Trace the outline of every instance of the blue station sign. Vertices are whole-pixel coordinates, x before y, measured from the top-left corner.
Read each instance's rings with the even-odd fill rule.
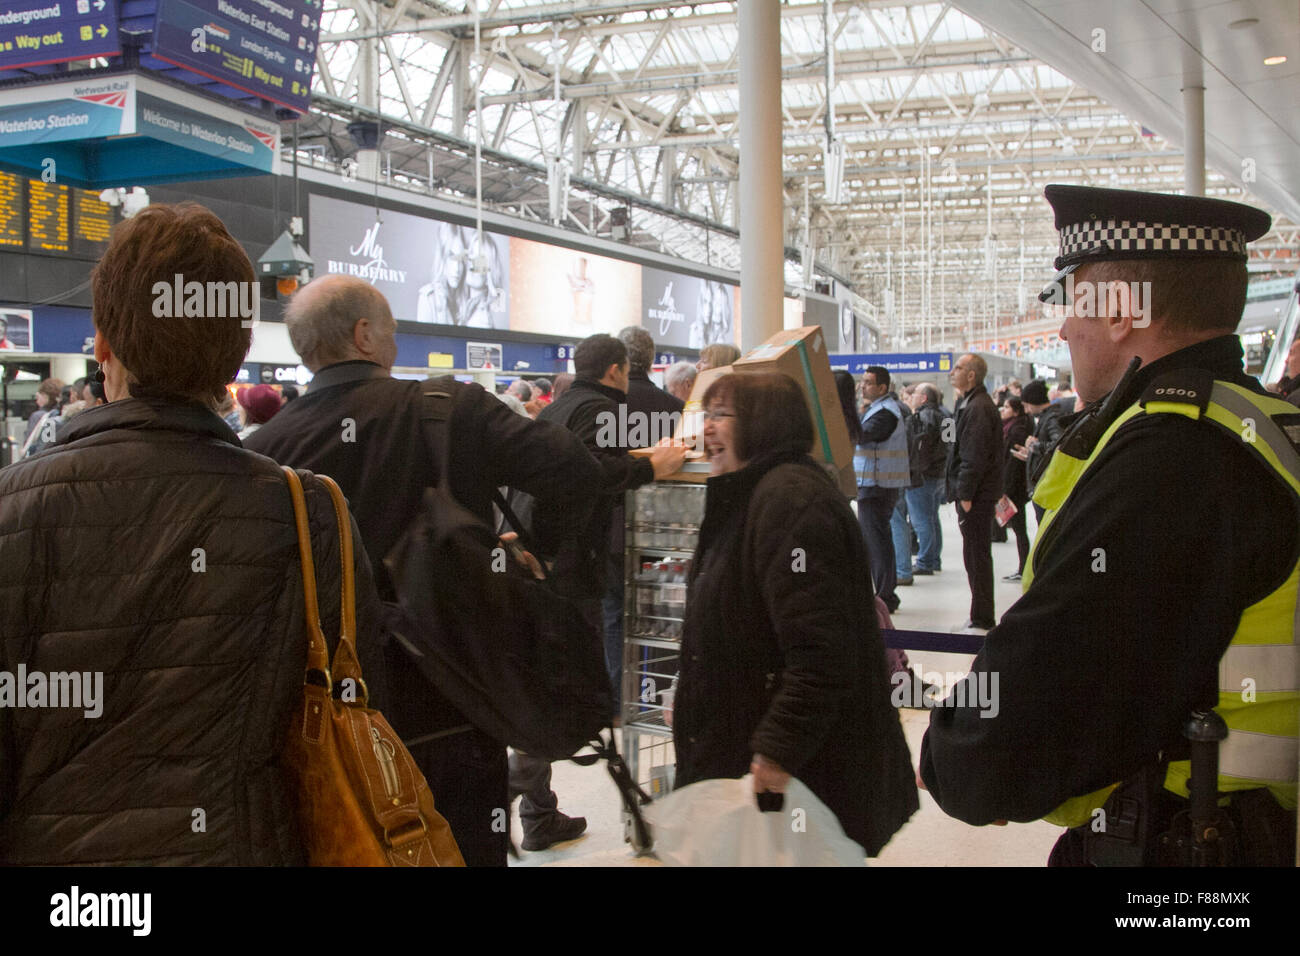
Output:
[[[0,71],[119,54],[117,0],[5,0],[0,6]]]
[[[320,28],[321,0],[159,0],[155,22],[153,55],[159,59],[300,112],[307,112]]]
[[[953,363],[953,352],[941,352],[939,353],[889,353],[867,354],[831,354],[829,358],[832,369],[844,369],[855,375],[861,374],[869,366],[881,366],[892,374],[929,374],[940,373],[945,374],[951,371]]]

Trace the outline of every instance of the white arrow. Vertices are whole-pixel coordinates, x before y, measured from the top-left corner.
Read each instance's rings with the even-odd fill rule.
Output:
[[[95,0],[95,6],[97,10],[102,11],[105,6],[105,0]]]

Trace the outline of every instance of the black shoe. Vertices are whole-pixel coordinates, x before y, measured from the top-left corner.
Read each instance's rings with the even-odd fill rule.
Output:
[[[575,839],[583,834],[588,826],[585,817],[570,817],[557,811],[533,825],[526,827],[526,831],[522,844],[523,850],[536,851],[544,850],[555,844]]]
[[[990,630],[994,627],[994,623],[977,623],[971,620],[967,620],[963,627],[967,630],[979,630],[986,631]]]
[[[1022,575],[1019,571],[1003,577],[1002,580],[1006,582],[1020,582],[1022,579]]]
[[[883,599],[887,609],[890,614],[896,613],[901,605],[901,603],[896,597],[891,601]]]
[[[914,566],[911,573],[915,576],[931,576],[935,574],[934,570],[925,569],[918,566]]]

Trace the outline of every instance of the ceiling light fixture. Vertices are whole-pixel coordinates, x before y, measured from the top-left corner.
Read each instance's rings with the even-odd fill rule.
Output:
[[[1238,30],[1243,29],[1257,25],[1259,22],[1258,18],[1251,17],[1229,22],[1229,29]]]
[[[1270,66],[1279,65],[1287,61],[1287,57],[1284,55],[1279,55],[1277,56],[1271,56],[1264,59],[1264,65]]]

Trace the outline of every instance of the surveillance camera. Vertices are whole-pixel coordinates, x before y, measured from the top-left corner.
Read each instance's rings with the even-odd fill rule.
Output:
[[[150,198],[146,190],[140,187],[133,187],[130,193],[123,196],[122,202],[124,218],[130,218],[149,206]]]

